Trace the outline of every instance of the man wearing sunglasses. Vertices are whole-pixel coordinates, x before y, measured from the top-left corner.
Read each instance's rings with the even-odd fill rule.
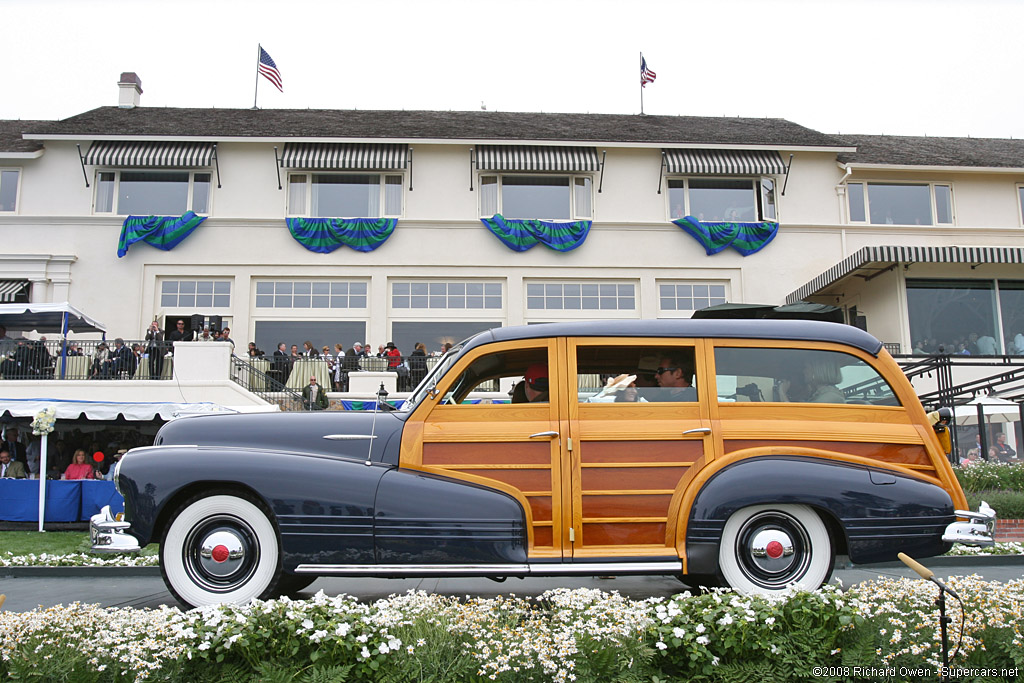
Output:
[[[654,370],[655,380],[662,391],[652,392],[648,400],[663,402],[697,402],[697,395],[689,380],[693,377],[692,363],[685,362],[679,356],[664,355],[659,357],[658,367]]]

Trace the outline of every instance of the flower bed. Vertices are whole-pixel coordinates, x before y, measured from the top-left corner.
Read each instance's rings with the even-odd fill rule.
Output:
[[[637,601],[591,589],[549,591],[538,598],[456,599],[414,591],[366,605],[348,596],[329,597],[321,593],[306,601],[256,601],[244,606],[217,606],[188,611],[113,609],[77,604],[21,613],[0,612],[0,673],[16,679],[114,681],[438,681],[701,681],[760,680],[892,681],[936,679],[940,658],[934,600],[938,587],[920,580],[899,579],[863,583],[844,593],[834,586],[772,600],[719,592]],[[1015,681],[1024,666],[1024,579],[1003,584],[967,577],[948,581],[970,606],[956,666],[986,671],[985,681]],[[949,601],[954,645],[960,618],[959,606]],[[957,680],[979,680],[978,673]]]

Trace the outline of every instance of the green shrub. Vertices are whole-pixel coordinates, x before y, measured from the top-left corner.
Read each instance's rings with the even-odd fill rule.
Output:
[[[1024,519],[1024,493],[1015,491],[997,490],[967,492],[967,500],[972,510],[977,510],[981,501],[986,501],[996,512],[999,519]]]
[[[1004,490],[1024,493],[1024,464],[997,463],[981,461],[964,467],[954,467],[954,471],[964,491],[969,493],[984,490]]]

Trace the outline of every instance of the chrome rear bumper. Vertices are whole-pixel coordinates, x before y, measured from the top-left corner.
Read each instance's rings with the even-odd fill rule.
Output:
[[[91,518],[90,523],[91,551],[99,553],[114,553],[135,552],[141,550],[138,541],[132,536],[124,532],[130,527],[130,523],[116,520],[111,513],[109,506],[104,506],[101,511]]]
[[[957,516],[969,520],[962,522],[955,522],[947,526],[942,538],[946,542],[961,543],[966,545],[989,546],[995,544],[995,534],[996,512],[986,502],[982,501],[977,512],[958,510],[954,511]]]

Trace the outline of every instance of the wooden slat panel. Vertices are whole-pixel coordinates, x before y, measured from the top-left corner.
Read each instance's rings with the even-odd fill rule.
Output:
[[[890,463],[933,467],[923,446],[898,444],[815,440],[811,441],[797,440],[782,440],[764,439],[752,440],[735,439],[724,441],[725,454],[742,449],[768,446],[814,448],[850,454]]]
[[[684,462],[691,463],[703,454],[703,442],[699,440],[684,441],[680,439],[671,441],[584,441],[580,446],[581,463],[622,463],[645,462]]]
[[[466,470],[456,469],[452,471],[458,471],[503,482],[520,490],[542,490],[551,488],[551,473],[549,469],[526,470],[482,470],[478,469]]]
[[[666,517],[671,499],[671,495],[646,495],[598,496],[582,495],[582,513],[585,518],[590,517]],[[536,510],[534,514],[536,519]]]
[[[605,545],[625,546],[646,545],[665,545],[666,523],[648,523],[640,522],[638,523],[583,523],[582,528],[582,542],[584,546]]]
[[[534,547],[539,548],[549,548],[553,546],[553,531],[552,527],[536,526],[534,528]]]
[[[476,444],[472,443],[426,443],[423,447],[423,463],[430,465],[475,464],[530,464],[549,465],[551,460],[551,448],[549,442],[533,442]]]
[[[542,497],[535,497],[531,496],[527,498],[530,505],[534,522],[545,521],[552,521],[552,500],[550,496]]]
[[[688,469],[683,467],[666,467],[664,468],[586,468],[581,471],[581,487],[583,491],[612,489],[628,481],[630,488],[638,491],[647,490],[673,488]]]

